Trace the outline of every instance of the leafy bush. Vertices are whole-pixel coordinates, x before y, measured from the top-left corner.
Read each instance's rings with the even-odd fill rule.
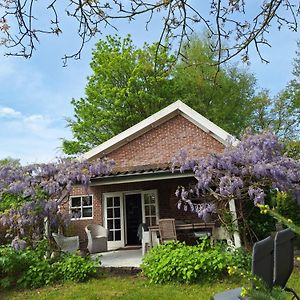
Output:
[[[240,268],[249,268],[249,258],[241,252],[232,252],[226,251],[225,246],[219,245],[210,248],[205,240],[196,246],[188,246],[183,243],[177,242],[171,242],[157,246],[147,253],[143,259],[142,268],[143,272],[152,282],[161,283],[170,281],[189,282],[215,279],[227,273],[228,268],[232,266],[236,266]]]
[[[0,286],[5,287],[9,287],[15,284],[25,271],[32,265],[33,265],[37,258],[38,252],[31,251],[29,250],[25,250],[17,251],[10,246],[2,246],[0,249]]]
[[[0,286],[6,288],[17,285],[27,288],[35,288],[61,281],[65,281],[69,280],[78,282],[83,281],[92,276],[96,273],[99,262],[92,261],[88,258],[84,258],[76,255],[63,255],[54,259],[49,259],[44,256],[47,250],[47,242],[43,241],[34,249],[16,250],[9,246],[4,246],[0,247]]]
[[[44,286],[53,283],[59,279],[60,278],[58,270],[55,268],[54,264],[51,264],[47,259],[44,259],[40,260],[36,260],[34,264],[29,266],[29,268],[23,273],[21,277],[18,281],[17,284],[23,286],[21,287],[30,288],[36,288]]]
[[[66,281],[70,280],[71,281],[79,282],[83,281],[92,276],[95,275],[97,270],[95,261],[91,261],[90,259],[75,255],[65,255],[62,260],[54,264],[58,269],[58,271],[62,279]]]

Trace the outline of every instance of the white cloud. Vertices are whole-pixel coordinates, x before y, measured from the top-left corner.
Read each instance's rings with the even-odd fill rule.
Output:
[[[21,116],[21,113],[17,111],[12,108],[8,107],[0,107],[0,117],[17,117]]]
[[[40,115],[31,115],[27,117],[24,118],[23,121],[25,128],[26,128],[36,134],[42,133],[42,135],[45,130],[50,129],[47,127],[51,127],[52,120],[46,116]]]
[[[87,71],[83,72],[81,76],[74,69],[80,69],[75,65],[73,69],[62,68],[60,62],[56,57],[57,63],[56,70],[52,60],[49,64],[47,60],[36,57],[29,61],[25,60],[18,60],[11,58],[1,57],[1,50],[0,52],[0,62],[1,66],[0,75],[0,145],[0,159],[8,156],[20,159],[22,164],[37,162],[47,162],[63,155],[60,149],[62,143],[61,138],[70,138],[70,132],[64,120],[65,116],[70,116],[72,112],[70,101],[72,97],[77,97],[82,95],[84,84],[83,78],[85,78]],[[39,60],[39,67],[37,64]]]
[[[45,117],[39,114],[40,115],[30,115],[30,116],[25,118],[24,120],[29,123],[43,122],[45,119]]]
[[[60,149],[61,143],[60,137],[70,138],[68,130],[63,126],[63,122],[59,119],[41,114],[30,114],[18,111],[13,108],[5,107],[0,107],[0,139],[1,143],[0,154],[0,158],[9,157],[7,156],[20,159],[23,164],[38,162],[47,162],[52,160],[58,156],[62,156],[62,153]],[[6,116],[2,118],[1,116]]]

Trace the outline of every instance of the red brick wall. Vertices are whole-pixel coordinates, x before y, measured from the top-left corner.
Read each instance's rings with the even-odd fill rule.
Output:
[[[91,187],[88,192],[83,188],[79,186],[74,187],[71,195],[82,195],[93,194],[93,219],[73,220],[67,231],[67,235],[79,235],[81,242],[86,241],[87,237],[84,229],[86,225],[93,223],[94,224],[103,224],[102,211],[102,197],[103,193],[116,192],[141,191],[150,190],[158,190],[159,218],[173,218],[187,220],[185,219],[194,220],[198,220],[196,215],[189,212],[185,212],[177,209],[176,204],[178,200],[175,195],[176,188],[180,185],[188,186],[191,182],[195,182],[195,179],[191,178],[173,179],[132,183],[113,185],[108,185],[95,187]],[[63,207],[68,210],[69,204],[70,203],[66,202]]]
[[[80,236],[80,240],[82,241],[87,239],[86,235],[85,230],[84,228],[89,224],[101,224],[101,226],[103,221],[102,219],[102,215],[101,194],[101,190],[98,189],[94,187],[90,187],[87,191],[83,186],[74,186],[72,192],[71,191],[71,196],[91,195],[93,195],[93,218],[91,219],[83,219],[71,220],[71,223],[67,230],[66,234],[69,236],[72,235],[78,235]],[[69,201],[67,201],[61,206],[67,211],[69,211]]]
[[[137,166],[167,163],[171,162],[173,157],[177,154],[179,149],[183,148],[187,150],[190,158],[196,158],[204,156],[212,152],[219,152],[223,151],[224,147],[221,143],[182,116],[178,115],[168,121],[149,131],[137,138],[129,142],[125,145],[115,150],[108,154],[109,158],[114,159],[116,163],[116,167]]]
[[[213,152],[221,152],[225,148],[222,144],[183,117],[179,115],[151,130],[110,153],[108,157],[115,160],[117,167],[139,166],[143,165],[162,164],[169,163],[177,153],[179,149],[183,148],[187,150],[190,158],[196,158],[201,157]],[[89,223],[102,224],[102,194],[110,192],[146,190],[157,189],[158,191],[159,210],[160,218],[174,217],[177,219],[197,219],[196,215],[177,210],[176,205],[177,199],[174,194],[178,185],[187,185],[195,179],[191,178],[166,180],[114,185],[108,185],[96,187],[91,187],[89,192],[93,195],[93,219],[72,221],[72,226],[70,227],[74,233],[79,234],[81,241],[86,240],[86,236],[84,228]],[[86,195],[87,193],[84,188],[77,186],[72,190],[72,195]],[[64,207],[68,209],[70,203],[66,203]]]

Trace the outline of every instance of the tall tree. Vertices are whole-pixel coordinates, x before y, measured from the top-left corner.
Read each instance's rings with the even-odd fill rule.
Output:
[[[200,37],[192,37],[188,46],[183,53],[185,58],[177,66],[174,75],[174,79],[178,91],[177,93],[181,96],[181,100],[224,129],[234,135],[239,136],[244,129],[250,125],[253,111],[253,100],[256,81],[255,77],[251,74],[234,66],[224,66],[220,68],[216,65],[217,59],[217,54],[211,50],[210,44],[207,39],[200,39]]]
[[[300,42],[298,42],[298,51],[296,52],[296,56],[294,60],[294,64],[293,73],[294,77],[280,93],[273,98],[270,97],[268,91],[264,90],[256,97],[255,104],[255,117],[253,120],[253,128],[257,131],[267,130],[271,131],[284,140],[295,141],[299,140],[300,134]]]
[[[75,119],[68,119],[68,124],[73,132],[74,140],[70,141],[66,140],[63,143],[63,149],[65,153],[72,154],[85,151],[103,142],[113,136],[135,124],[174,101],[175,95],[174,93],[173,82],[170,78],[171,70],[175,60],[174,56],[170,55],[166,49],[162,48],[157,52],[156,44],[151,45],[145,44],[142,49],[136,48],[129,36],[123,40],[114,36],[108,36],[106,40],[100,40],[96,45],[92,58],[91,67],[93,74],[88,78],[88,82],[85,90],[85,97],[77,100],[73,99],[71,103],[74,107],[75,113]]]
[[[123,40],[116,37],[108,37],[105,41],[101,40],[96,46],[93,56],[91,66],[94,74],[88,78],[85,97],[78,100],[72,100],[75,112],[75,119],[69,119],[68,123],[72,130],[74,139],[63,141],[64,152],[68,154],[76,154],[90,149],[142,120],[178,99],[182,100],[199,112],[233,134],[237,135],[250,124],[252,106],[251,101],[254,94],[255,77],[232,66],[224,69],[213,66],[215,57],[207,44],[195,37],[185,54],[187,59],[174,67],[176,62],[175,57],[164,48],[157,53],[156,44],[150,45],[145,44],[142,49],[135,48],[130,37]]]
[[[147,30],[152,23],[159,23],[160,33],[160,40],[159,45],[163,46],[161,42],[170,38],[178,41],[179,52],[183,40],[189,37],[192,32],[204,27],[215,40],[213,46],[219,53],[218,62],[226,61],[239,54],[247,61],[249,48],[253,45],[261,59],[265,60],[261,55],[260,50],[262,46],[269,46],[268,35],[270,26],[281,28],[285,26],[292,31],[297,31],[299,16],[299,0],[264,0],[256,1],[255,7],[250,1],[240,0],[231,0],[227,1],[217,0],[202,1],[178,0],[164,0],[158,1],[130,0],[126,1],[118,0],[95,1],[87,0],[83,1],[71,0],[64,1],[18,0],[0,0],[1,11],[0,16],[0,29],[3,33],[0,43],[13,50],[8,54],[30,57],[39,41],[42,34],[50,34],[59,35],[64,31],[63,24],[64,12],[68,18],[73,18],[72,25],[76,26],[81,43],[77,52],[65,56],[78,58],[85,43],[98,34],[102,33],[105,27],[111,27],[115,29],[123,24],[122,21],[133,21],[140,16],[144,17],[144,23]]]

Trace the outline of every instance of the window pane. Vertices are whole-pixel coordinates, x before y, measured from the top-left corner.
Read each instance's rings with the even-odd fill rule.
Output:
[[[120,229],[121,228],[120,219],[115,219],[115,227],[116,229]]]
[[[120,206],[120,197],[115,197],[114,200],[114,206],[117,207],[115,206]]]
[[[109,231],[108,236],[108,241],[113,241],[113,232],[111,231]]]
[[[82,201],[82,205],[85,206],[91,206],[92,204],[92,196],[85,196],[87,197],[83,197]]]
[[[147,206],[145,206],[145,214],[147,217],[150,213],[150,208],[147,204]]]
[[[108,197],[107,200],[107,207],[112,207],[113,205],[113,198],[112,197]]]
[[[107,211],[107,217],[109,218],[113,218],[113,209],[112,208],[108,208]]]
[[[92,208],[83,208],[83,217],[92,217]]]
[[[151,221],[150,217],[146,217],[145,219],[146,223],[147,226],[151,226]]]
[[[152,226],[157,224],[156,219],[156,217],[152,217],[151,220],[151,224]]]
[[[120,217],[120,208],[114,208],[114,217],[116,218]]]
[[[71,207],[80,207],[81,205],[81,197],[73,197],[75,198],[71,198]]]
[[[113,220],[108,220],[107,223],[108,225],[108,229],[112,229],[113,227]]]
[[[144,196],[144,202],[145,204],[149,204],[149,196],[150,195],[146,194]]]
[[[80,218],[81,216],[81,209],[77,208],[79,209],[71,209],[71,218]]]
[[[150,198],[150,203],[155,203],[155,196],[156,195],[152,194],[148,197]]]
[[[156,209],[154,205],[151,205],[150,208],[151,212],[149,213],[153,216],[157,215],[156,214]]]
[[[115,240],[117,241],[121,240],[121,232],[122,231],[118,230],[116,231],[115,232]]]

